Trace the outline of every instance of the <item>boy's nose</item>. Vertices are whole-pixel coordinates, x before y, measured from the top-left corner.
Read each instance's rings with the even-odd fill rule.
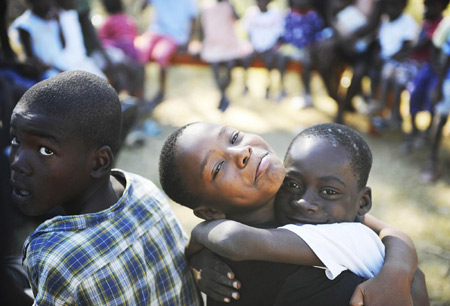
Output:
[[[293,205],[298,209],[302,210],[302,211],[311,213],[316,212],[319,210],[319,206],[315,203],[315,201],[312,197],[308,196],[308,193],[305,193],[298,199],[292,201]]]
[[[250,146],[241,146],[237,147],[230,147],[229,152],[232,157],[235,161],[238,167],[242,168],[246,166],[251,155],[253,151],[252,147]]]
[[[27,160],[25,151],[19,150],[16,152],[12,151],[10,154],[10,166],[12,171],[20,173],[26,175],[30,175],[32,171],[32,170],[30,166],[26,160]]]

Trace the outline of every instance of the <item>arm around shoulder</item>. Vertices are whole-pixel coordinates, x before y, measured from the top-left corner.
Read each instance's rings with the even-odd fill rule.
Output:
[[[385,262],[379,274],[373,278],[359,285],[356,289],[351,301],[350,305],[358,305],[362,302],[366,305],[428,305],[428,296],[424,277],[420,270],[417,270],[417,253],[413,242],[410,237],[403,232],[376,218],[367,214],[362,222],[376,232],[380,237],[385,245],[386,250],[385,257]]]
[[[262,229],[249,226],[230,220],[216,220],[201,223],[193,230],[191,239],[203,245],[214,252],[220,255],[236,261],[251,260],[258,260],[305,265],[321,265],[321,262],[307,244],[299,237],[295,234],[289,231],[281,229]]]

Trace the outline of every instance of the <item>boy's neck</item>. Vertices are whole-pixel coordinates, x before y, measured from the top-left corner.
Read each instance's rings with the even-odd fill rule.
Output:
[[[248,225],[257,227],[266,226],[276,226],[277,224],[274,211],[274,200],[271,201],[257,209],[243,213],[242,212],[235,214],[227,214],[226,218]]]
[[[101,211],[107,209],[116,203],[122,195],[125,188],[123,183],[114,176],[110,175],[108,180],[107,180],[95,189],[87,196],[86,200],[79,203],[72,203],[75,204],[71,207],[66,207],[65,210],[67,214],[72,215],[78,215],[83,214],[96,213]]]

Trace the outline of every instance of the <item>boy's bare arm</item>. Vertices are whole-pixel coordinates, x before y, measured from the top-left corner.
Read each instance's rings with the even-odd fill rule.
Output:
[[[364,216],[363,224],[364,224],[376,232],[385,245],[386,249],[385,260],[385,264],[394,264],[399,269],[403,270],[409,276],[409,280],[411,281],[416,270],[417,270],[418,262],[417,253],[413,241],[407,234],[380,220],[369,214]]]
[[[359,285],[356,289],[351,301],[350,305],[387,305],[413,305],[413,300],[412,295],[414,298],[414,305],[426,305],[427,298],[422,298],[423,294],[414,294],[418,291],[423,292],[427,295],[425,282],[416,281],[417,275],[415,276],[417,268],[417,255],[414,244],[410,237],[401,231],[368,214],[364,218],[363,223],[377,233],[380,237],[385,245],[386,250],[385,255],[385,262],[379,274],[373,278]],[[412,287],[413,293],[411,296],[411,285],[413,277],[419,288]]]
[[[289,231],[281,229],[263,229],[255,228],[230,220],[216,220],[204,222],[195,227],[191,235],[192,243],[198,243],[218,254],[235,261],[252,260],[259,260],[304,265],[322,265],[322,263],[308,245],[297,235]]]

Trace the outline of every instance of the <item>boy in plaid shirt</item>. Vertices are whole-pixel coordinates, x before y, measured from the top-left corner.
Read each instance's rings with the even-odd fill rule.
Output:
[[[29,277],[37,305],[200,305],[201,301],[183,253],[186,238],[167,201],[153,183],[139,176],[118,170],[111,170],[120,139],[121,106],[115,90],[104,80],[87,72],[72,71],[63,73],[37,84],[26,92],[15,108],[11,119],[11,180],[13,188],[13,199],[25,214],[37,216],[55,207],[63,208],[64,214],[45,221],[26,240],[23,251],[28,267]]]

